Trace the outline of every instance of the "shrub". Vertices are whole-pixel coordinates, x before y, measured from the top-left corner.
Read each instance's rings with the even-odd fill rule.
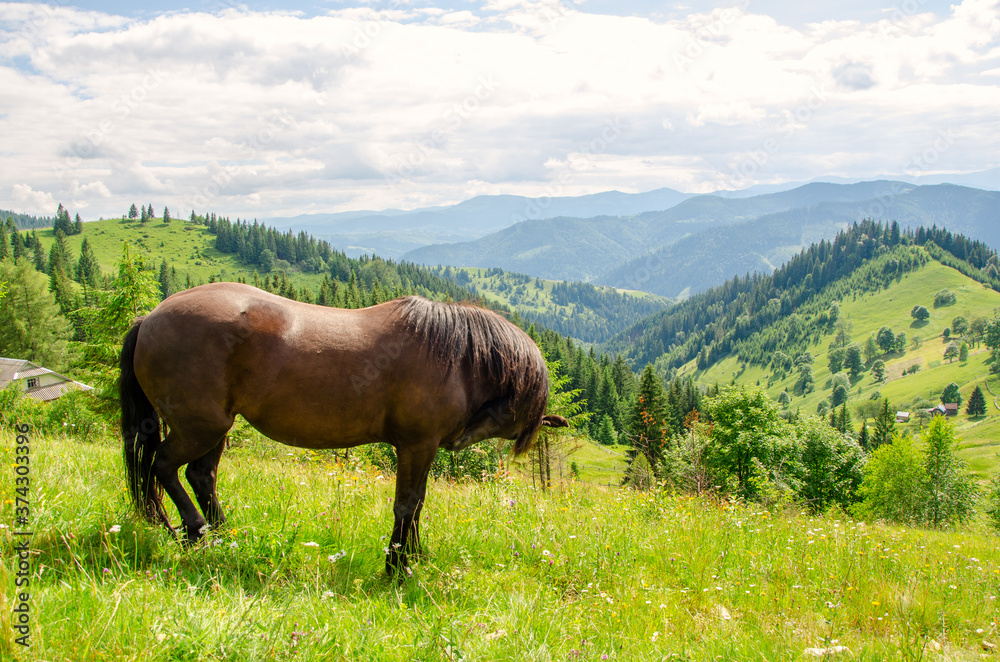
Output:
[[[661,460],[661,474],[666,486],[681,492],[700,494],[713,490],[718,482],[713,471],[706,462],[706,454],[711,440],[706,426],[697,424],[677,439],[675,443],[665,451]]]
[[[858,495],[861,500],[850,509],[857,518],[869,520],[882,519],[894,522],[913,523],[921,519],[922,499],[917,488],[923,483],[924,470],[919,453],[909,436],[897,436],[892,443],[882,445],[870,455],[864,469],[862,482],[858,489]]]
[[[899,523],[920,524],[941,528],[968,521],[972,516],[977,495],[977,489],[971,474],[955,454],[958,440],[952,423],[941,416],[932,420],[925,435],[925,448],[923,452],[918,451],[909,437],[896,436],[891,443],[885,444],[872,453],[864,470],[864,476],[858,492],[862,500],[851,509],[856,516],[867,519],[883,519]]]
[[[808,502],[811,508],[821,512],[834,503],[846,508],[854,501],[856,492],[862,480],[866,455],[856,443],[830,426],[821,419],[810,417],[797,424],[798,445],[801,451],[801,463],[804,470],[799,495]]]
[[[987,487],[986,503],[987,508],[986,512],[988,525],[1000,534],[1000,474],[996,474]]]
[[[942,289],[935,294],[934,302],[934,306],[938,307],[950,305],[954,305],[957,300],[955,293],[953,291],[946,289]]]
[[[924,500],[924,521],[931,526],[940,528],[967,521],[971,517],[975,504],[977,488],[964,463],[955,456],[958,440],[953,424],[942,417],[938,417],[931,421],[925,436],[924,468],[925,474],[922,489]]]

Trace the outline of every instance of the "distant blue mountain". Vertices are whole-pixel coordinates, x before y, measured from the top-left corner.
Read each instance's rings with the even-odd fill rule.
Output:
[[[810,243],[831,238],[846,225],[867,217],[898,222],[904,227],[939,225],[1000,249],[1000,193],[947,184],[920,186],[898,181],[881,180],[850,184],[810,183],[789,190],[743,198],[730,198],[713,195],[691,197],[667,210],[624,216],[600,216],[587,219],[566,217],[524,222],[473,241],[420,247],[403,255],[406,260],[433,265],[496,267],[551,279],[591,281],[626,289],[639,289],[670,297],[683,296],[712,287],[737,274],[771,271]]]
[[[384,257],[398,258],[407,251],[424,245],[473,240],[514,225],[520,222],[563,216],[590,217],[602,215],[627,216],[646,211],[668,209],[693,196],[668,188],[633,195],[616,191],[573,197],[533,198],[509,195],[488,195],[478,196],[452,206],[426,208],[409,211],[391,210],[379,212],[365,211],[302,215],[294,217],[265,219],[268,224],[284,229],[302,230],[327,240],[350,255],[374,253]]]

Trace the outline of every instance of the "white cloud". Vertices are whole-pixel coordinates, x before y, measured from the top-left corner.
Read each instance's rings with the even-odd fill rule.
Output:
[[[703,191],[725,184],[754,155],[767,154],[745,179],[747,184],[834,175],[857,176],[904,172],[906,160],[940,129],[957,126],[954,143],[935,166],[964,172],[996,166],[1000,13],[995,0],[965,0],[946,17],[892,10],[872,22],[829,20],[795,29],[749,7],[697,13],[676,19],[602,16],[577,11],[571,3],[552,0],[490,0],[475,10],[346,8],[315,17],[233,10],[215,14],[180,12],[142,20],[40,5],[0,4],[0,25],[12,36],[0,39],[0,90],[0,127],[6,158],[0,161],[0,205],[50,214],[59,202],[69,202],[90,214],[118,215],[133,202],[153,202],[185,215],[192,203],[231,215],[424,205],[456,201],[477,190],[541,195],[557,182],[566,195],[610,189],[634,190],[667,186]],[[566,182],[559,173],[600,139],[609,122],[621,124],[621,133]]]
[[[33,190],[32,187],[26,184],[14,184],[11,188],[12,198],[17,205],[16,211],[20,211],[40,215],[54,215],[57,206],[52,195],[47,192]]]

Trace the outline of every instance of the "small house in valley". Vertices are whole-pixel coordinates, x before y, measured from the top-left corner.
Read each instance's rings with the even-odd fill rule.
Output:
[[[12,383],[17,384],[26,395],[40,401],[50,401],[58,398],[68,391],[73,389],[84,390],[93,390],[91,386],[75,381],[65,376],[26,360],[0,357],[0,388],[5,388]]]
[[[901,411],[897,411],[895,419],[897,423],[905,423],[909,422],[911,416],[910,412]]]

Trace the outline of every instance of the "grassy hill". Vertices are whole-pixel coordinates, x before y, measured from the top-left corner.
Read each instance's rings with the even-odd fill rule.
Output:
[[[958,418],[958,432],[964,439],[962,454],[973,469],[982,474],[993,473],[1000,461],[1000,412],[983,386],[990,371],[985,362],[989,355],[988,350],[973,347],[966,362],[943,360],[946,343],[941,336],[957,315],[971,321],[977,317],[992,318],[1000,305],[1000,293],[936,261],[930,261],[878,293],[840,300],[840,317],[850,322],[852,341],[863,343],[883,326],[888,326],[896,333],[905,332],[908,339],[906,352],[894,352],[883,357],[886,367],[885,379],[877,382],[869,369],[862,373],[851,384],[849,405],[854,409],[877,394],[888,398],[894,410],[912,411],[918,398],[938,404],[943,388],[953,381],[959,385],[963,398],[962,411]],[[790,408],[814,414],[820,402],[831,398],[828,354],[834,335],[832,330],[806,348],[813,357],[814,391],[794,396],[797,373],[794,369],[781,378],[769,367],[745,365],[735,357],[727,358],[700,372],[692,361],[681,370],[682,374],[694,374],[702,384],[727,383],[761,383],[775,400],[784,391],[792,394]],[[988,416],[971,420],[964,412],[964,403],[976,385],[983,387],[988,401]],[[956,304],[937,308],[933,306],[935,292],[948,288],[956,294]],[[927,323],[917,323],[909,314],[914,305],[925,305],[932,313]],[[922,424],[915,416],[909,424],[897,424],[898,430],[916,432]],[[915,374],[904,375],[903,370],[913,365],[920,366]],[[855,412],[855,429],[861,424]],[[993,392],[1000,393],[994,385]]]
[[[103,219],[84,223],[84,234],[67,236],[67,243],[72,249],[74,258],[78,258],[83,238],[87,238],[104,272],[111,272],[121,256],[122,242],[128,241],[133,251],[142,255],[145,262],[156,269],[164,258],[168,264],[176,268],[181,283],[185,283],[187,278],[195,285],[207,282],[211,279],[232,281],[242,277],[252,282],[254,269],[248,267],[234,254],[222,253],[215,248],[215,235],[211,234],[206,226],[175,219],[167,225],[160,219],[153,219],[144,225],[135,220]],[[323,278],[323,273],[307,273],[297,270],[289,270],[288,276],[297,287],[306,286],[315,294]],[[54,240],[54,232],[50,228],[36,231],[47,251]]]
[[[414,576],[401,584],[384,576],[382,547],[391,522],[392,476],[362,465],[344,466],[325,454],[302,452],[267,443],[232,448],[222,457],[218,489],[230,523],[193,548],[183,548],[160,528],[137,522],[125,507],[119,443],[104,439],[32,438],[30,594],[31,650],[14,645],[10,624],[14,592],[0,591],[0,659],[163,661],[184,660],[614,660],[795,660],[819,658],[879,660],[918,659],[978,660],[998,637],[997,599],[1000,558],[995,536],[976,526],[956,532],[934,532],[657,492],[645,493],[569,482],[542,493],[515,476],[483,484],[431,481],[421,523],[428,555],[413,566]],[[12,480],[0,482],[0,520],[14,522]],[[0,563],[0,583],[12,587],[19,557],[5,552]],[[0,465],[14,464],[15,437],[0,433]],[[16,539],[7,527],[0,529],[3,548],[10,550]]]
[[[537,278],[518,273],[506,272],[500,269],[431,267],[432,271],[463,286],[469,287],[485,298],[515,310],[523,317],[544,327],[589,343],[602,343],[641,319],[670,306],[670,301],[659,296],[636,291],[629,291],[578,282],[573,283]]]

